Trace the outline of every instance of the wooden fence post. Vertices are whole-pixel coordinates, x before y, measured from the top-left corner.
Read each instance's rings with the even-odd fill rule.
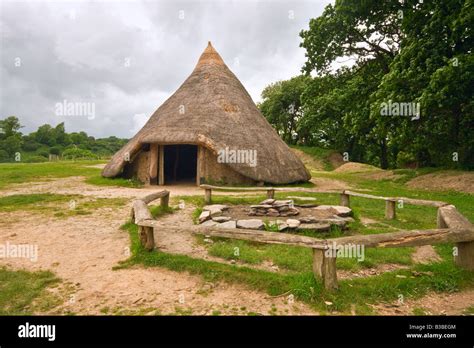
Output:
[[[343,191],[340,196],[340,204],[341,206],[350,207],[350,196]]]
[[[148,251],[150,251],[154,249],[155,245],[154,238],[153,227],[143,226],[139,226],[139,235],[140,241],[142,245]]]
[[[474,242],[459,242],[461,243],[456,243],[457,253],[455,257],[455,262],[458,266],[468,270],[474,271]]]
[[[205,203],[207,204],[211,204],[212,198],[212,190],[210,188],[206,188],[205,191]]]
[[[322,249],[313,248],[313,272],[316,277],[321,277],[325,289],[332,291],[338,288],[337,280],[336,263],[336,255],[335,250],[329,251],[330,253],[334,252],[333,255],[329,256],[326,255],[326,250]]]
[[[160,198],[160,204],[163,208],[167,208],[169,205],[169,193]]]
[[[394,200],[386,200],[385,214],[385,218],[390,220],[396,218],[396,201]]]
[[[158,144],[152,143],[151,145],[150,143],[149,160],[149,169],[148,178],[149,176],[150,185],[157,185],[158,183],[158,174],[159,148]]]
[[[267,198],[269,199],[273,199],[274,197],[275,190],[273,189],[268,189],[267,192]]]
[[[448,205],[439,208],[437,221],[439,227],[443,228],[444,227],[462,229],[472,229],[473,227],[472,223],[465,217],[452,205]],[[456,265],[467,270],[474,270],[474,241],[468,241],[464,242],[460,242],[456,243],[456,248],[454,251],[454,260]]]

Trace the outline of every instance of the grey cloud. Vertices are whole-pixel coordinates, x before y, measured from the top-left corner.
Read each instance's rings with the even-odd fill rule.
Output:
[[[193,69],[209,39],[247,89],[255,101],[259,100],[262,89],[271,82],[289,78],[299,73],[304,60],[304,50],[298,47],[300,42],[298,33],[308,26],[309,19],[318,16],[329,1],[196,1],[60,2],[0,2],[0,119],[14,114],[19,117],[26,134],[44,123],[56,124],[65,121],[67,131],[84,131],[98,137],[113,135],[129,138],[161,103],[176,90]],[[64,100],[74,102],[87,101],[95,103],[96,116],[93,120],[80,116],[55,116],[53,107]],[[21,58],[21,66],[15,66],[15,58]]]

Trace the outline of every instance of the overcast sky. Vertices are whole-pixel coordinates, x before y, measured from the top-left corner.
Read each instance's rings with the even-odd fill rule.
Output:
[[[83,130],[96,137],[116,136],[130,138],[148,118],[181,84],[191,72],[209,40],[250,93],[255,102],[259,101],[262,89],[270,83],[298,75],[305,60],[303,48],[299,48],[299,32],[308,27],[309,19],[321,14],[325,5],[333,1],[312,0],[254,1],[168,1],[44,1],[0,1],[0,119],[12,115],[17,116],[25,127],[21,130],[27,134],[46,122],[53,125],[64,121],[68,132]],[[57,111],[57,103],[64,105],[65,101],[71,103],[85,103],[94,109],[94,114],[60,115]]]

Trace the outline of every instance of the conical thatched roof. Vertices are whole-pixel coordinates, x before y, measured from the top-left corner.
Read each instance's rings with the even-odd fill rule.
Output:
[[[254,180],[277,184],[310,180],[310,175],[303,164],[282,140],[260,112],[241,83],[225,64],[221,57],[209,42],[192,73],[172,96],[159,107],[140,131],[120,150],[116,153],[101,173],[106,177],[113,177],[120,174],[126,162],[125,158],[131,158],[147,143],[174,144],[195,144],[205,146],[217,155],[218,151],[227,147],[231,150],[257,150],[257,164],[254,168],[246,164],[227,164],[235,171]]]

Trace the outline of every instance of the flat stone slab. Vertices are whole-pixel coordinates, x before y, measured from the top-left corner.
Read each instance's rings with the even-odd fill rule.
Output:
[[[246,220],[238,220],[237,223],[237,228],[248,229],[263,229],[264,225],[263,221],[258,219],[248,219]]]
[[[322,210],[326,211],[333,212],[337,215],[342,217],[349,216],[352,214],[352,209],[348,207],[335,205],[321,205],[313,209],[318,210]]]
[[[317,199],[313,197],[308,197],[292,196],[288,196],[288,198],[301,200],[304,201],[316,201]]]
[[[292,200],[275,200],[273,203],[273,205],[287,205],[293,202]]]
[[[260,205],[270,205],[274,203],[275,201],[275,199],[267,199],[265,200],[261,202],[260,201]]]
[[[319,220],[313,217],[302,217],[298,220],[302,223],[315,223]]]
[[[224,222],[217,225],[218,228],[237,228],[237,224],[235,220],[231,220],[231,221]]]
[[[213,210],[218,209],[224,211],[222,210],[227,210],[229,207],[227,205],[219,204],[215,204],[211,205],[207,205],[202,208],[204,210]]]
[[[295,219],[288,219],[287,218],[286,223],[288,226],[288,228],[293,228],[291,229],[297,228],[301,224],[299,220]]]
[[[210,218],[210,212],[208,211],[202,211],[202,212],[199,217],[199,222],[202,223]]]
[[[328,223],[301,223],[297,228],[298,231],[305,230],[314,230],[319,232],[323,232],[331,230],[330,229],[330,224]]]
[[[272,205],[268,204],[261,204],[257,205],[251,205],[250,208],[263,209],[268,209],[272,208]]]
[[[217,217],[212,217],[212,220],[216,222],[221,223],[227,222],[232,219],[230,218],[232,217],[224,216],[215,216]]]
[[[206,227],[214,227],[220,224],[212,220],[208,220],[204,222],[200,225]]]

